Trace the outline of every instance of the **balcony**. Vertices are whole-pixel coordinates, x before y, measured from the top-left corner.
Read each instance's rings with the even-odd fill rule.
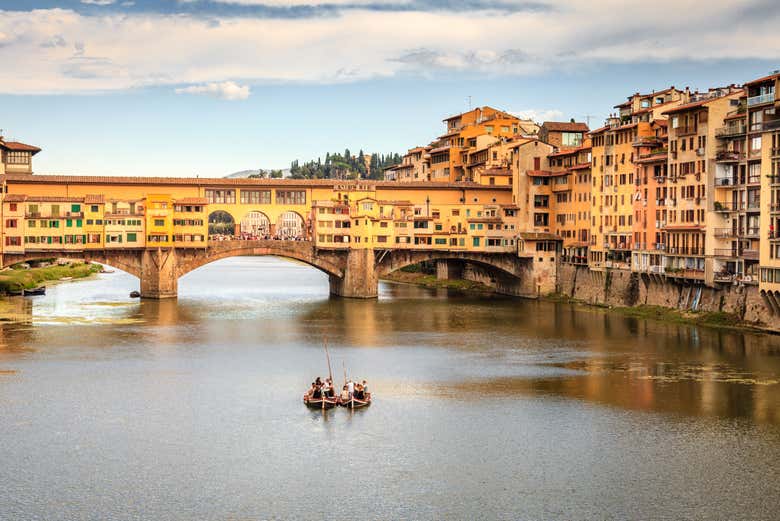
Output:
[[[742,205],[739,203],[728,202],[724,202],[714,201],[714,212],[723,212],[725,213],[738,211],[742,209]]]
[[[739,257],[737,249],[731,248],[725,249],[721,249],[715,248],[714,253],[715,257],[734,259]]]
[[[745,159],[745,153],[738,151],[718,151],[716,155],[716,162],[738,162]]]
[[[747,130],[746,125],[741,123],[734,125],[729,125],[716,129],[715,134],[716,138],[725,138],[736,137],[741,136],[745,134]]]
[[[775,92],[771,91],[764,94],[747,98],[747,106],[750,107],[768,103],[773,103],[775,99]]]
[[[732,177],[716,177],[714,181],[716,187],[731,187],[737,185],[737,180]]]
[[[736,230],[729,228],[716,228],[712,231],[714,231],[714,236],[720,239],[735,238],[737,235]]]
[[[744,230],[740,230],[740,236],[746,238],[757,238],[760,230],[759,227],[750,227]]]
[[[697,132],[697,125],[691,126],[681,126],[675,129],[678,137],[696,134]]]

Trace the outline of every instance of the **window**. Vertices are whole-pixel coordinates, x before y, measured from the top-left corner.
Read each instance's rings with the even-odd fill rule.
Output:
[[[17,212],[17,203],[10,203],[9,206],[9,211],[15,212],[16,210]]]
[[[126,238],[127,236],[127,242],[137,242],[137,234],[135,233],[127,233]]]
[[[7,219],[5,223],[6,228],[16,228],[17,226],[17,220],[15,219]]]
[[[473,237],[472,241],[472,245],[475,247],[479,247],[480,245],[480,238],[478,237]]]
[[[25,165],[30,163],[31,156],[30,152],[10,151],[6,153],[6,164],[21,164]]]
[[[99,206],[97,205],[91,205],[90,210],[91,212],[95,213],[99,211]]]
[[[165,226],[165,223],[164,219],[155,219],[154,222],[154,226],[161,227]]]
[[[306,203],[306,191],[276,190],[276,204],[292,204],[301,205]]]
[[[271,204],[271,190],[243,190],[243,188],[240,192],[240,200],[241,204]]]
[[[582,143],[582,134],[577,132],[562,132],[562,146],[580,146]]]
[[[233,204],[236,202],[235,195],[235,190],[223,190],[207,189],[205,191],[205,195],[209,202],[213,204]]]

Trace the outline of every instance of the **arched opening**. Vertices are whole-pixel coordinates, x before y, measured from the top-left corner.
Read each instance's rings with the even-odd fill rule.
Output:
[[[209,237],[213,239],[218,239],[235,235],[235,220],[231,214],[222,210],[218,210],[211,213],[208,218],[209,232]]]
[[[253,240],[265,238],[270,235],[270,220],[264,213],[257,211],[252,211],[243,217],[240,223],[240,233],[242,238]]]
[[[293,211],[287,211],[281,214],[277,222],[276,231],[278,238],[285,240],[304,238],[304,220],[299,214]]]

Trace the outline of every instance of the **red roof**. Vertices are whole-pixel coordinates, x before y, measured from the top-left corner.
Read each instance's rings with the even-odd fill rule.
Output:
[[[587,124],[579,122],[543,122],[542,127],[550,131],[584,132],[588,132],[589,130]]]
[[[208,204],[208,199],[201,197],[185,197],[187,198],[178,199],[174,200],[175,204],[196,205],[203,205]]]
[[[756,84],[766,82],[775,79],[775,80],[780,77],[780,73],[776,72],[772,74],[746,83],[745,85],[754,85]]]
[[[4,141],[0,140],[0,146],[8,150],[13,151],[25,151],[32,152],[33,155],[41,151],[41,149],[37,147],[19,142],[11,141]]]

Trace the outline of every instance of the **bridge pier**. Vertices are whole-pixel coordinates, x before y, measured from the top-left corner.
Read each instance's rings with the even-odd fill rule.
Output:
[[[436,261],[436,275],[438,280],[448,280],[461,279],[463,276],[463,264],[459,261],[448,259],[441,259]]]
[[[141,259],[140,288],[141,297],[155,299],[176,298],[178,286],[177,265],[177,257],[175,248],[159,248],[155,250],[144,250]]]
[[[350,250],[346,253],[347,257],[343,276],[329,275],[330,293],[333,295],[350,298],[376,298],[378,294],[378,277],[375,266],[374,251],[370,249],[362,249],[358,250]]]

